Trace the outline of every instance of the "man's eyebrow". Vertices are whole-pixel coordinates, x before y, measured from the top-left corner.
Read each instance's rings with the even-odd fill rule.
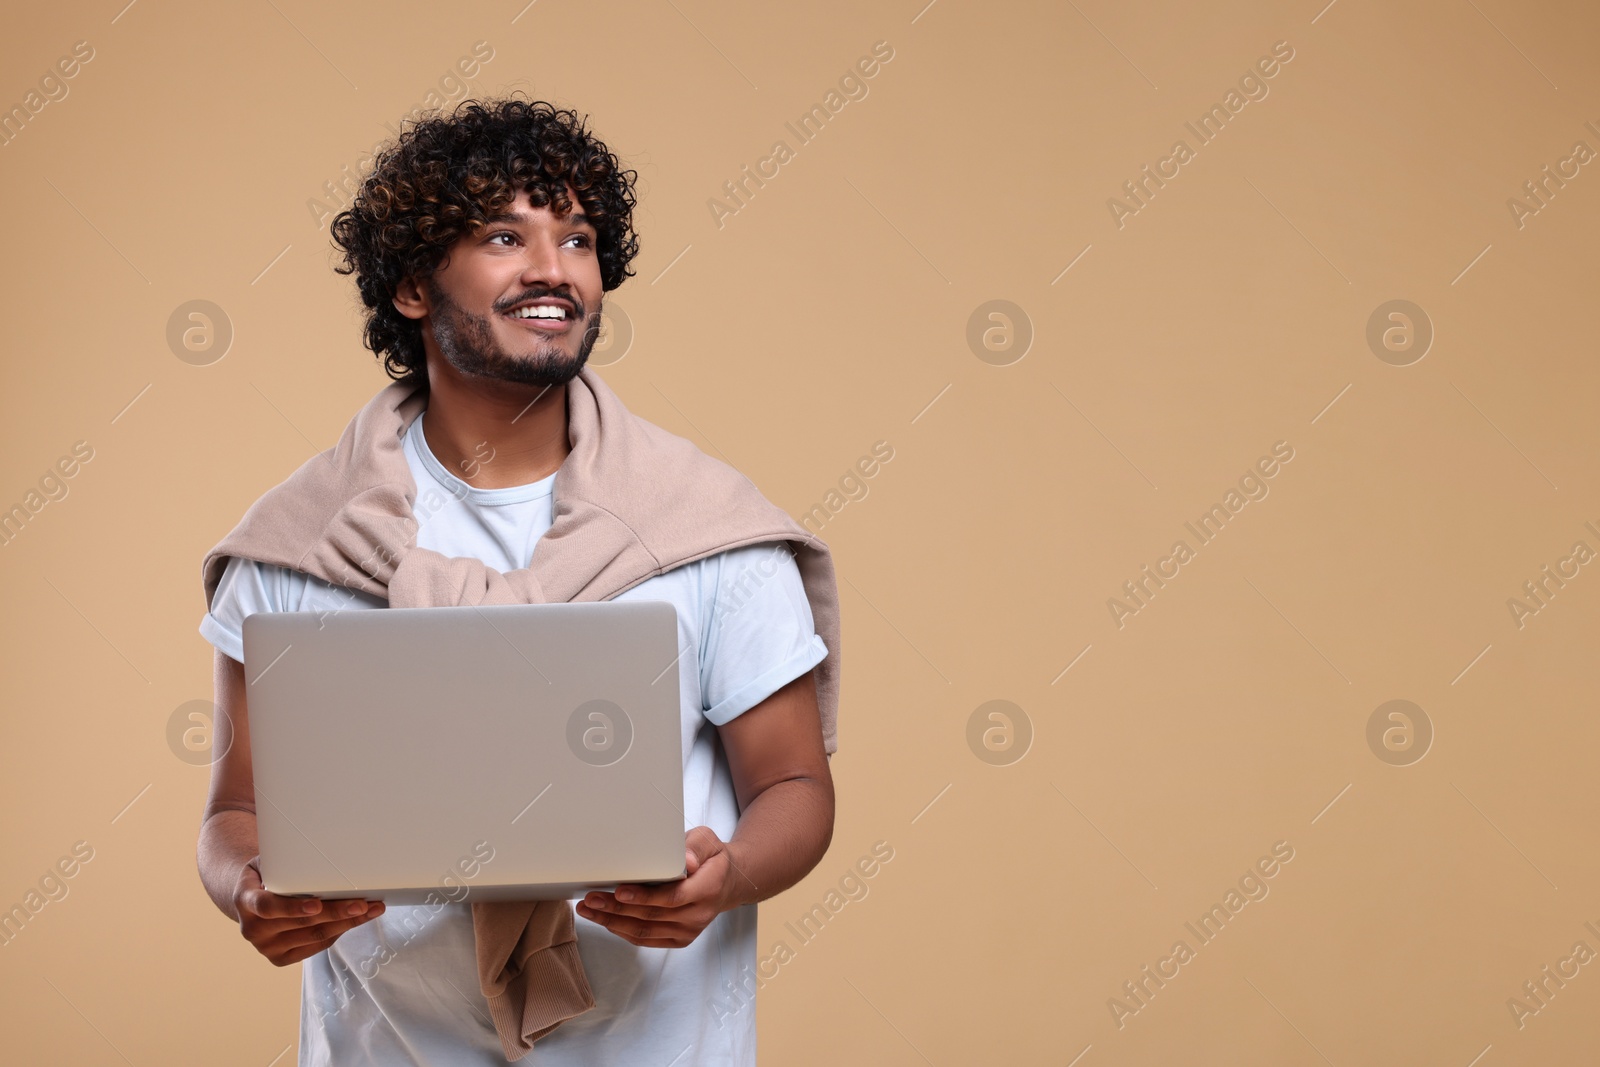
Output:
[[[532,216],[523,212],[502,212],[485,218],[486,224],[504,223],[508,222],[523,225],[531,224]],[[574,212],[562,217],[562,222],[568,225],[587,226],[594,228],[593,223],[587,215],[581,212]]]

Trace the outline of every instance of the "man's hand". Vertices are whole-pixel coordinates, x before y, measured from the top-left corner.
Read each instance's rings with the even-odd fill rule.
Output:
[[[342,900],[324,902],[316,898],[280,896],[264,889],[255,860],[243,865],[233,899],[243,936],[263,955],[279,967],[302,960],[327,948],[349,929],[376,918],[386,910],[382,901]]]
[[[709,827],[697,826],[686,833],[686,879],[663,885],[622,884],[613,892],[591,892],[576,907],[577,914],[599,924],[625,940],[642,947],[682,948],[692,943],[717,915],[737,904],[731,886],[739,877],[727,847]]]
[[[740,814],[733,838],[725,843],[706,825],[687,831],[686,879],[663,886],[619,885],[614,893],[591,892],[576,912],[633,944],[646,947],[683,947],[693,942],[718,914],[739,906],[759,903],[796,884],[821,859],[831,839],[834,811],[833,785],[822,738],[814,671],[807,671],[718,729],[719,740],[725,750]]]

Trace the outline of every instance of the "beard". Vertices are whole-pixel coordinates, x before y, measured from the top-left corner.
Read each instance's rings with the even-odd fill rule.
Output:
[[[563,349],[573,328],[560,338],[529,331],[527,343],[532,352],[510,353],[495,340],[492,318],[469,313],[441,290],[434,279],[429,279],[428,289],[437,309],[432,320],[435,340],[444,359],[462,375],[523,384],[552,387],[566,384],[582,370],[598,338],[601,324],[601,311],[598,307],[581,321],[582,333],[576,353],[570,355]]]

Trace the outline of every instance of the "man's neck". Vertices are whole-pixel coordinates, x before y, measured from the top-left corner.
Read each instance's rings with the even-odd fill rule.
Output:
[[[512,487],[539,481],[556,471],[570,452],[567,425],[566,386],[524,386],[511,383],[471,381],[432,373],[422,430],[427,447],[447,470],[473,487],[489,489]]]

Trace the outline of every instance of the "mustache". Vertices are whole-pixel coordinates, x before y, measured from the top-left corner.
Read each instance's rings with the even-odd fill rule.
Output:
[[[497,310],[501,313],[508,311],[513,307],[524,302],[548,298],[552,298],[564,300],[571,304],[574,309],[576,317],[586,315],[586,310],[581,301],[575,295],[550,291],[537,291],[525,294],[507,303]]]

